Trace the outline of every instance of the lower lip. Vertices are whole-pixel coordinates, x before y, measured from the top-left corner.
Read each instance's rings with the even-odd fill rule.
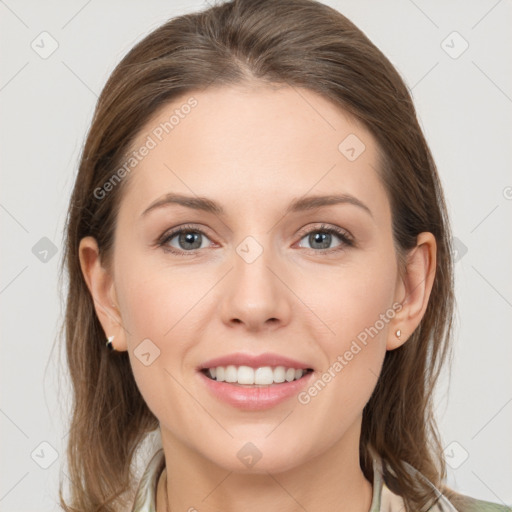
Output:
[[[235,407],[246,410],[261,410],[268,409],[286,401],[295,396],[309,383],[314,373],[310,372],[298,380],[265,386],[244,386],[217,381],[209,378],[201,372],[199,372],[200,377],[213,395],[219,399]]]

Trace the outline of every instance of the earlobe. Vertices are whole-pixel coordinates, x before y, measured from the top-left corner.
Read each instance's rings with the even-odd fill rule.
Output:
[[[407,340],[408,336],[402,333],[402,329],[396,328],[389,334],[386,346],[386,350],[393,350],[403,345]]]
[[[403,273],[398,279],[395,294],[395,300],[401,304],[402,308],[396,316],[386,345],[387,350],[393,350],[403,345],[419,325],[425,313],[434,281],[436,268],[436,254],[437,246],[434,234],[424,231],[417,236],[417,245],[406,255],[406,267]]]
[[[97,242],[94,237],[89,236],[84,238],[80,241],[79,252],[80,263],[85,282],[93,299],[95,311],[102,326],[105,333],[105,343],[111,336],[115,337],[114,348],[118,351],[127,350],[125,332],[121,320],[120,312],[117,305],[117,299],[114,286],[114,282],[109,272],[101,264]]]

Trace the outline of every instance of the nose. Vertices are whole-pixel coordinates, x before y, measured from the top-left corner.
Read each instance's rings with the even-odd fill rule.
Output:
[[[233,268],[226,277],[220,298],[220,313],[223,322],[230,327],[242,328],[251,332],[274,330],[280,328],[289,323],[292,309],[292,295],[285,284],[286,280],[279,269],[280,267],[276,259],[271,256],[270,251],[265,249],[254,261],[245,258],[242,250],[233,254]]]

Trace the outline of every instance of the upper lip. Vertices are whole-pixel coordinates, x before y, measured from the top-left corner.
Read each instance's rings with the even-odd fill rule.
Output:
[[[263,353],[258,355],[243,353],[234,353],[211,359],[201,364],[198,370],[202,370],[215,367],[232,365],[237,366],[248,366],[254,368],[269,366],[273,367],[278,366],[283,366],[287,368],[304,369],[309,369],[312,367],[306,363],[287,357],[272,353]]]

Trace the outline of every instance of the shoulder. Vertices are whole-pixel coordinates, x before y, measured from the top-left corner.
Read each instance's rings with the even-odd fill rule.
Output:
[[[428,512],[512,512],[512,507],[482,500],[477,499],[469,496],[460,494],[453,491],[444,494],[439,491],[438,500],[432,507],[428,509]],[[395,494],[383,482],[381,494],[381,505],[378,512],[402,512],[406,510],[404,501],[401,497]]]
[[[482,500],[481,500],[457,493],[454,493],[453,496],[450,496],[450,500],[458,512],[512,512],[512,507]]]
[[[442,491],[438,489],[422,474],[410,465],[405,463],[409,468],[411,475],[415,475],[418,479],[424,481],[433,489],[439,497],[437,504],[432,507],[429,512],[512,512],[512,508],[510,506],[499,504],[477,499],[466,495],[461,494],[445,485]]]
[[[512,512],[512,507],[503,504],[499,504],[477,499],[466,495],[461,494],[445,485],[441,491],[436,487],[421,473],[409,464],[404,463],[410,474],[413,478],[428,484],[434,491],[438,498],[435,503],[429,508],[427,512]],[[369,512],[403,512],[406,508],[403,498],[391,491],[384,478],[382,467],[382,461],[380,457],[374,454],[373,461],[374,479],[373,483],[374,491],[372,506]]]

